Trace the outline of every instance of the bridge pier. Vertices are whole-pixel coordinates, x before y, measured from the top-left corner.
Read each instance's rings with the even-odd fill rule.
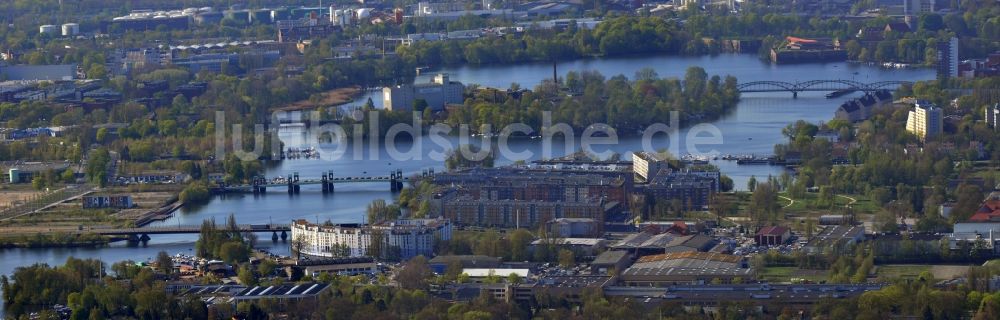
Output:
[[[793,98],[797,98],[797,96],[798,92],[796,91],[791,92],[793,93]]]
[[[288,178],[287,186],[288,190],[287,191],[289,195],[296,194],[300,193],[299,176],[298,172],[294,172],[293,175]]]
[[[276,233],[278,232],[272,232],[272,242],[277,242],[279,238],[278,234]]]
[[[258,176],[253,179],[253,184],[251,187],[252,190],[254,195],[261,195],[266,193],[266,186],[267,182],[265,177],[263,176]]]
[[[331,170],[327,172],[328,182],[327,180],[328,188],[328,193],[333,194],[335,190],[334,177],[333,171]]]
[[[403,188],[403,184],[402,182],[403,178],[401,170],[397,170],[390,173],[390,188],[391,192],[400,192]]]
[[[294,193],[296,194],[300,193],[299,176],[298,172],[295,172],[293,175],[293,180],[294,186],[293,184],[294,189]]]
[[[143,234],[138,238],[139,242],[140,242],[145,246],[147,245],[149,240],[151,240],[151,239],[147,234]]]
[[[322,193],[325,194],[329,193],[329,189],[328,176],[326,173],[323,173],[321,177],[321,183]]]
[[[280,236],[282,241],[283,241],[287,240],[288,236],[286,231],[282,231]]]
[[[397,182],[397,177],[395,172],[390,172],[390,191],[392,192],[396,192],[398,191],[396,185],[397,187],[396,180]]]

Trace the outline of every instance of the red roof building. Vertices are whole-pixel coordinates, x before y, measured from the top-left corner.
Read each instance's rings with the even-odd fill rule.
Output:
[[[986,200],[983,204],[967,221],[974,222],[1000,222],[1000,200]]]
[[[777,226],[768,226],[770,227],[765,227],[759,230],[755,236],[755,240],[758,246],[780,245],[783,244],[789,240],[791,236],[790,229],[785,227]]]

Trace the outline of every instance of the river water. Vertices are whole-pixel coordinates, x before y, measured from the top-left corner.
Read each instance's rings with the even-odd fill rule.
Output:
[[[826,79],[849,79],[865,82],[932,79],[935,73],[929,69],[888,70],[869,66],[842,63],[821,63],[778,66],[762,62],[754,55],[719,55],[698,57],[652,56],[581,60],[558,63],[558,72],[562,75],[569,71],[596,70],[608,77],[621,73],[631,78],[637,70],[650,66],[662,77],[682,77],[688,66],[701,66],[711,75],[734,75],[741,82],[764,80],[799,81]],[[311,221],[362,222],[367,203],[378,198],[389,200],[394,197],[386,183],[338,184],[334,195],[322,195],[318,186],[304,186],[300,195],[288,196],[284,189],[270,190],[265,196],[243,195],[218,196],[203,206],[183,208],[171,218],[154,224],[161,226],[200,224],[204,219],[215,219],[222,223],[229,214],[235,214],[239,223],[288,223],[294,219],[307,219]],[[844,101],[859,96],[855,94],[827,100],[822,92],[805,92],[794,100],[789,92],[744,94],[736,110],[711,123],[721,130],[722,144],[700,147],[701,152],[714,149],[721,154],[771,154],[774,144],[782,142],[781,127],[800,119],[816,123],[831,119],[837,106]],[[386,175],[392,170],[398,169],[409,175],[430,168],[443,169],[443,164],[426,156],[431,151],[443,152],[435,143],[424,142],[419,147],[422,160],[396,160],[382,147],[376,147],[377,160],[370,156],[355,160],[351,148],[336,161],[330,145],[321,145],[322,160],[287,160],[267,170],[266,175],[271,177],[299,172],[302,178],[316,178],[324,171],[333,170],[337,176]],[[153,235],[147,246],[131,247],[121,242],[99,248],[0,249],[0,274],[11,274],[16,267],[37,263],[60,264],[68,257],[98,258],[108,263],[126,259],[149,260],[161,250],[173,253],[191,253],[196,235]],[[528,89],[552,76],[552,64],[524,64],[513,66],[467,66],[426,72],[415,81],[424,83],[437,72],[449,73],[452,80],[506,89],[513,81]],[[749,176],[763,177],[780,174],[783,169],[769,166],[739,166],[727,161],[712,161],[727,175],[733,178],[737,188],[744,188]],[[279,135],[287,147],[315,145],[316,138],[307,131],[297,129],[282,129]],[[594,148],[599,152],[609,150],[626,155],[642,148],[639,137],[621,137],[617,145]],[[542,152],[539,140],[511,140],[512,151],[532,151],[536,160]],[[288,254],[287,243],[271,241],[271,234],[260,234],[257,246],[281,254]],[[381,106],[381,92],[373,92],[358,100],[357,105],[371,97],[377,106]],[[397,150],[409,150],[413,142],[397,144]],[[667,139],[662,137],[653,146],[664,147]],[[680,145],[677,154],[688,154],[686,146]],[[508,163],[517,159],[499,159],[498,164]],[[557,147],[554,152],[557,157],[565,151]],[[366,146],[362,150],[366,156],[372,147]],[[688,129],[682,129],[681,138],[687,134]],[[458,138],[448,137],[447,141],[454,142]]]

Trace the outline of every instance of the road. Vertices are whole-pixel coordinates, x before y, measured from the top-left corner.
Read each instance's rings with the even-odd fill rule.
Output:
[[[848,208],[851,207],[854,203],[858,202],[856,201],[858,200],[852,197],[838,194],[837,196],[842,198],[847,199],[850,201],[849,203],[844,206]]]
[[[787,208],[794,204],[795,203],[794,199],[789,198],[784,196],[780,196],[780,194],[778,197],[785,200],[789,201],[789,203],[782,208]]]

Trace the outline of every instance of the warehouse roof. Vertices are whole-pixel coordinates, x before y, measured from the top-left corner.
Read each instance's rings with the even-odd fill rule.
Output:
[[[628,251],[607,251],[602,253],[596,257],[592,264],[605,264],[603,265],[612,264],[616,264],[620,261],[628,256]]]
[[[504,277],[508,276],[513,273],[521,277],[527,277],[531,274],[529,269],[515,269],[493,268],[465,268],[462,272],[470,277],[478,277],[497,276]]]
[[[329,287],[329,284],[321,283],[305,283],[303,284],[286,284],[274,286],[257,286],[245,289],[233,296],[233,299],[238,300],[276,299],[288,299],[310,297],[314,297]]]
[[[688,275],[692,276],[703,275],[717,275],[748,276],[753,272],[750,268],[744,268],[740,257],[726,254],[697,252],[679,252],[643,257],[621,274],[625,276],[667,276]]]

